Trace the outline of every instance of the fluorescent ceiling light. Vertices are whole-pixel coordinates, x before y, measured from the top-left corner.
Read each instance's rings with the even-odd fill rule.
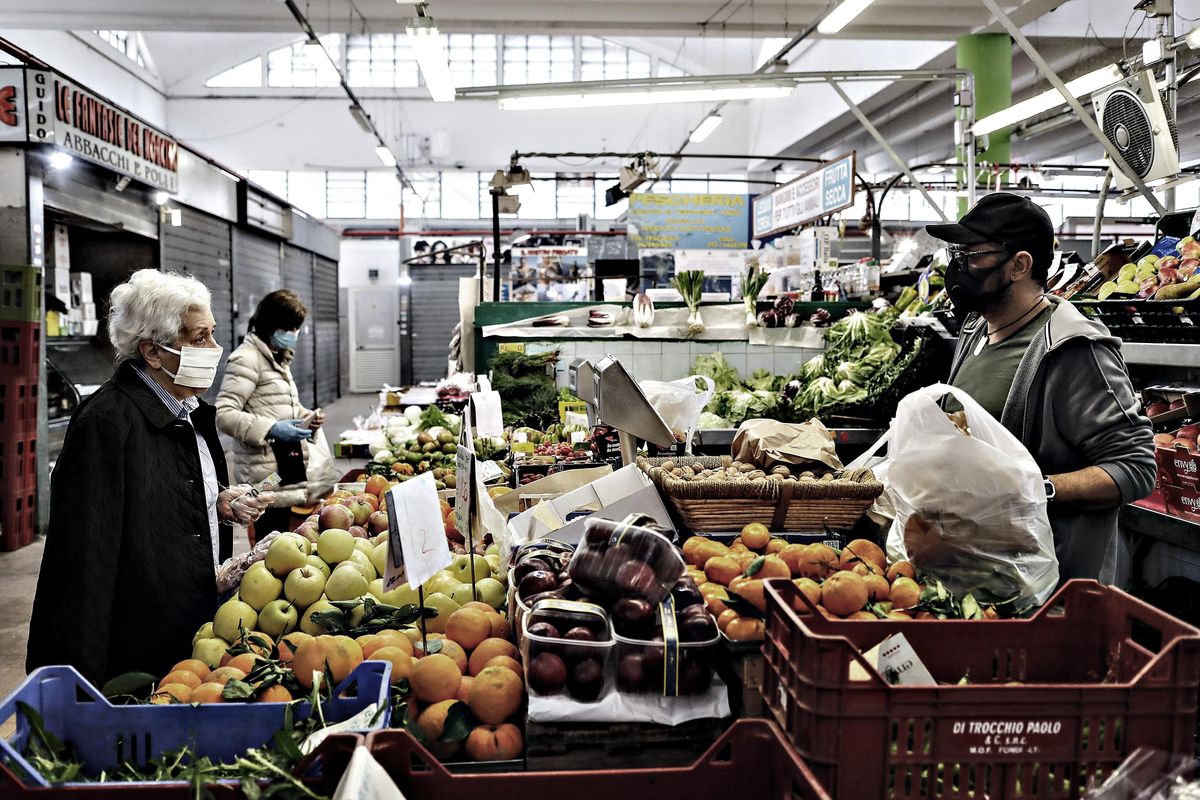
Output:
[[[793,93],[795,84],[784,84],[721,86],[688,85],[665,88],[636,88],[621,90],[528,93],[510,92],[500,95],[498,102],[502,110],[536,110],[586,108],[690,102],[712,102],[783,97]]]
[[[372,133],[372,126],[370,117],[362,106],[356,103],[352,103],[349,107],[350,113],[362,130],[367,133]]]
[[[302,46],[305,54],[309,59],[315,63],[320,63],[328,60],[326,51],[321,42],[316,37],[310,37]]]
[[[388,147],[384,145],[380,145],[375,148],[375,153],[383,164],[387,167],[394,167],[397,165],[397,161],[395,157]]]
[[[820,21],[817,29],[820,34],[835,34],[842,30],[845,26],[872,4],[873,0],[844,0]]]
[[[434,21],[427,17],[416,17],[407,26],[408,37],[427,87],[433,100],[437,102],[449,102],[455,99],[456,90],[449,66],[443,39]]]
[[[1057,89],[1052,88],[1033,97],[989,115],[977,121],[972,128],[973,133],[978,136],[1013,126],[1025,120],[1065,104],[1066,100]],[[1111,64],[1069,81],[1065,85],[1069,92],[1076,98],[1093,93],[1122,79],[1124,75],[1118,65]]]
[[[158,191],[155,195],[155,204],[161,206],[167,203],[170,197],[169,193],[165,191]]]
[[[699,143],[703,142],[719,127],[723,120],[719,114],[713,113],[707,116],[691,134],[688,141],[695,143]]]
[[[53,150],[49,156],[49,166],[53,169],[63,169],[69,166],[75,158],[70,154],[60,150]]]

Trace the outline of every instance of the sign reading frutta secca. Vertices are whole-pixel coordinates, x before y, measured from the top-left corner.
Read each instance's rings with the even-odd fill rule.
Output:
[[[153,187],[174,193],[178,190],[179,145],[177,141],[118,107],[52,71],[15,67],[0,69],[0,141],[20,139],[54,145],[73,155],[101,165]]]

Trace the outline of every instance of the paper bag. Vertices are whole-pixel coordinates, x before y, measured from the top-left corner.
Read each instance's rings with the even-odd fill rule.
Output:
[[[820,421],[814,418],[803,424],[788,424],[769,419],[752,419],[744,421],[739,428],[732,443],[732,454],[735,460],[758,464],[766,471],[778,464],[801,466],[817,464],[836,470],[842,469],[843,465],[836,453],[833,436]]]

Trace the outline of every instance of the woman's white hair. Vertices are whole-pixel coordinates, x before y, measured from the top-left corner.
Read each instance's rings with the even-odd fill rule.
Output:
[[[134,272],[128,281],[117,286],[111,293],[108,326],[110,339],[116,351],[118,363],[129,359],[140,360],[139,345],[144,339],[169,346],[181,334],[185,315],[192,310],[211,310],[211,294],[205,285],[196,279],[175,272],[165,272],[155,269],[143,269]]]

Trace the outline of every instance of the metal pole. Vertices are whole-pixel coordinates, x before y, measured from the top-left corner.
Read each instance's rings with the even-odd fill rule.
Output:
[[[1101,230],[1103,221],[1104,211],[1108,193],[1112,179],[1112,172],[1108,171],[1105,175],[1100,191],[1094,224],[1092,240],[1092,250],[1091,259],[1094,260],[1099,254],[1100,250]]]
[[[493,188],[491,192],[492,209],[493,261],[494,265],[493,282],[493,293],[492,302],[499,302],[500,298],[501,245],[500,240],[499,199],[499,190]]]
[[[1167,210],[1120,154],[1089,113],[1066,87],[1063,81],[1012,21],[997,4],[994,0],[981,0],[984,4],[1013,38],[1034,64],[1060,93],[1067,103],[1092,135],[1101,143],[1115,168],[1119,169],[1134,185],[1161,217]]]
[[[829,84],[836,91],[852,113],[912,183],[921,193],[930,206],[934,209],[943,222],[951,222],[943,211],[911,170],[905,160],[901,158],[882,134],[870,121],[858,106],[833,79],[829,79]]]
[[[1170,117],[1178,128],[1177,113],[1177,93],[1176,80],[1177,58],[1176,51],[1172,49],[1168,51],[1165,64],[1166,104]],[[1171,12],[1160,18],[1160,40],[1167,44],[1174,43],[1174,8]],[[1167,208],[1171,213],[1176,210],[1176,188],[1172,186],[1165,191],[1165,203]]]
[[[977,189],[975,139],[973,132],[973,127],[975,120],[976,102],[974,74],[970,72],[964,79],[964,86],[970,93],[971,101],[965,108],[963,123],[965,127],[963,145],[965,149],[966,171],[966,187],[968,208],[973,207],[976,201]]]

